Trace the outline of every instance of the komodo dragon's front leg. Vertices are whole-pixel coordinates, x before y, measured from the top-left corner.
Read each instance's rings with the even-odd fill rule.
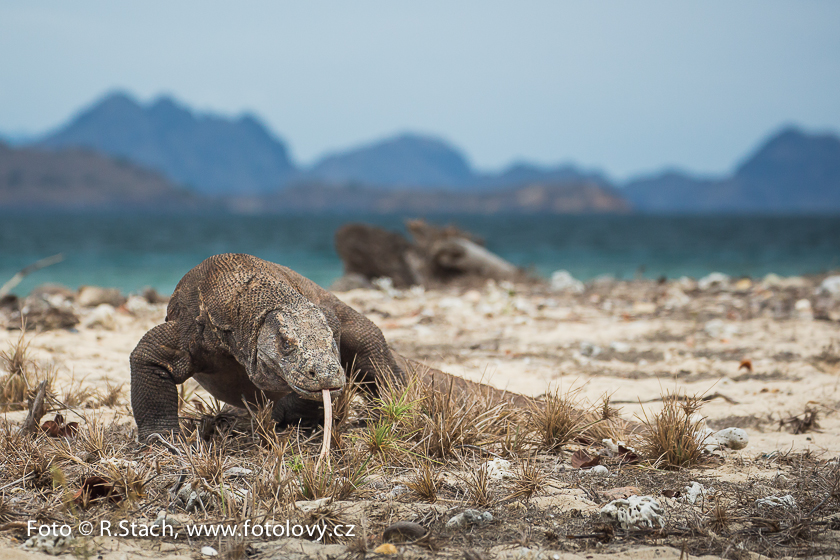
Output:
[[[138,430],[139,442],[145,442],[147,437],[152,434],[179,433],[178,407],[178,393],[176,385],[185,382],[193,373],[189,354],[176,346],[178,339],[175,322],[167,322],[155,327],[146,333],[130,356],[131,376],[131,403]]]

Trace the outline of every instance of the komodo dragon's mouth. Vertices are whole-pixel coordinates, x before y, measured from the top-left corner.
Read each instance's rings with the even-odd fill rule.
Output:
[[[306,390],[290,383],[290,387],[297,393],[307,399],[321,401],[323,397],[323,389],[319,389],[315,391]],[[330,389],[330,397],[333,399],[337,398],[343,391],[343,386],[342,388]]]

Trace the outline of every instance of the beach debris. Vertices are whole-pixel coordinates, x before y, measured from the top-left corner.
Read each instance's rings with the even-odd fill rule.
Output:
[[[756,500],[755,505],[758,507],[764,506],[769,507],[783,507],[792,509],[798,507],[795,499],[792,495],[788,494],[783,496],[769,496]]]
[[[701,500],[705,501],[707,495],[713,493],[714,489],[706,489],[703,485],[695,481],[693,481],[683,489],[682,496],[683,501],[695,505]]]
[[[803,413],[780,420],[779,425],[780,428],[787,426],[794,435],[802,434],[811,431],[818,431],[819,427],[817,420],[818,416],[818,412],[815,408],[807,407]]]
[[[232,467],[224,470],[224,476],[228,478],[244,478],[252,474],[253,470],[248,468],[240,467]]]
[[[46,554],[56,556],[62,554],[67,548],[73,544],[74,540],[71,536],[58,534],[58,525],[56,528],[45,534],[39,533],[26,540],[22,546],[26,550],[38,552],[42,552]]]
[[[729,338],[740,331],[736,325],[724,322],[722,319],[713,319],[705,323],[704,328],[705,333],[712,338],[724,339]]]
[[[24,421],[20,429],[20,433],[34,434],[41,428],[39,425],[41,419],[46,412],[45,400],[48,381],[43,379],[36,388],[33,398],[29,403],[27,416]]]
[[[114,484],[110,481],[100,476],[90,476],[84,480],[79,490],[74,493],[73,498],[74,503],[84,508],[90,504],[104,499],[108,499],[113,502],[118,502],[122,498],[116,491]]]
[[[584,292],[585,288],[583,282],[574,278],[567,270],[556,270],[551,274],[550,283],[551,289],[555,291],[578,293]]]
[[[814,314],[810,300],[802,298],[804,299],[797,300],[794,305],[794,309],[796,313],[797,318],[802,319],[809,320],[814,318]]]
[[[573,468],[588,469],[596,466],[600,464],[601,458],[599,455],[591,455],[583,450],[578,450],[573,453],[570,461]]]
[[[603,502],[626,499],[632,496],[637,496],[640,492],[640,488],[633,486],[626,486],[624,487],[619,487],[597,492],[598,498]]]
[[[614,500],[600,510],[601,519],[611,524],[620,526],[623,530],[653,528],[664,528],[665,522],[663,515],[664,511],[658,502],[651,496],[631,496],[626,499]]]
[[[697,281],[697,287],[702,291],[706,291],[712,289],[722,289],[727,287],[730,283],[730,278],[728,275],[718,272],[713,272]]]
[[[377,278],[390,278],[395,289],[403,289],[415,285],[427,286],[446,283],[466,278],[509,280],[524,276],[517,267],[486,249],[478,239],[452,226],[444,227],[433,226],[422,220],[413,220],[405,223],[412,238],[411,242],[400,234],[365,224],[354,223],[343,226],[337,230],[335,237],[335,247],[344,264],[344,276],[358,275],[369,282]],[[348,280],[339,279],[335,289],[352,283]]]
[[[744,449],[749,444],[749,437],[746,431],[740,428],[730,427],[721,430],[713,434],[712,438],[721,446],[734,450]]]
[[[139,295],[143,298],[150,304],[166,304],[170,300],[169,296],[165,296],[161,294],[151,287],[146,287],[141,290]]]
[[[514,474],[511,469],[511,462],[504,459],[499,458],[495,458],[485,463],[482,468],[486,469],[489,480],[497,482],[514,478]]]
[[[586,471],[592,476],[601,477],[606,476],[610,473],[606,466],[600,465],[596,465]]]
[[[388,492],[383,492],[376,495],[376,500],[384,500],[393,499],[401,495],[408,493],[411,490],[405,485],[397,484]]]
[[[102,303],[95,307],[84,319],[82,323],[84,327],[91,329],[97,329],[114,330],[116,327],[116,311],[113,306],[107,303]]]
[[[417,523],[406,521],[399,521],[392,524],[384,530],[382,536],[384,541],[398,541],[415,540],[424,536],[428,531],[425,527]]]
[[[107,288],[96,286],[81,286],[78,291],[76,302],[80,307],[96,307],[102,304],[107,304],[115,308],[124,304],[127,299],[118,288]]]
[[[820,284],[819,291],[823,292],[832,296],[833,297],[840,297],[840,275],[833,275],[825,278]]]
[[[383,543],[374,549],[373,552],[377,554],[389,555],[398,553],[398,549],[394,545],[390,543]]]
[[[40,269],[63,261],[63,254],[57,254],[52,256],[41,259],[23,268],[14,275],[4,284],[0,288],[0,300],[7,295],[28,275]]]
[[[49,437],[55,438],[70,437],[75,436],[78,431],[79,426],[77,422],[66,423],[62,415],[60,414],[56,414],[53,420],[48,420],[41,425],[41,430]]]
[[[478,510],[472,509],[468,509],[463,512],[456,515],[449,519],[446,524],[446,528],[451,529],[456,528],[460,528],[471,525],[481,525],[490,523],[494,520],[493,516],[490,512],[486,511],[482,513]]]
[[[745,369],[749,372],[753,372],[753,365],[751,360],[747,358],[743,359],[742,359],[739,365],[738,370]]]
[[[23,300],[23,304],[17,309],[12,308],[8,314],[6,321],[6,328],[19,328],[25,322],[27,329],[48,330],[69,329],[74,327],[79,323],[79,319],[69,300],[58,297],[29,296]]]
[[[214,548],[210,546],[205,546],[200,549],[201,554],[205,556],[211,557],[218,556],[218,551]]]
[[[595,357],[602,353],[603,349],[599,346],[587,341],[582,341],[580,344],[580,355],[587,357]]]

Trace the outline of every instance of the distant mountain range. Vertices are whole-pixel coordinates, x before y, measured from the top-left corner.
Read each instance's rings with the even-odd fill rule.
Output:
[[[198,115],[169,98],[163,97],[144,107],[127,94],[115,92],[86,109],[68,123],[34,144],[38,148],[57,149],[73,147],[90,149],[113,157],[122,158],[161,172],[172,181],[204,195],[248,195],[274,191],[296,171],[283,142],[275,138],[255,117],[246,115],[234,120],[211,115]]]
[[[632,181],[621,191],[637,210],[652,212],[677,212],[700,213],[708,212],[795,213],[820,213],[840,211],[840,138],[832,134],[812,135],[791,127],[783,130],[768,140],[739,166],[731,176],[720,178],[696,178],[684,173],[670,171],[648,178]]]
[[[0,208],[71,210],[109,210],[118,209],[171,210],[207,207],[207,203],[195,194],[175,187],[159,173],[124,161],[117,160],[92,152],[73,148],[52,153],[30,148],[16,148],[0,143]]]
[[[255,117],[246,115],[235,119],[197,113],[166,96],[144,106],[125,93],[111,93],[51,133],[28,143],[26,148],[4,146],[0,151],[0,206],[46,203],[76,207],[118,204],[117,200],[140,202],[131,192],[150,193],[175,205],[226,207],[241,211],[329,211],[356,210],[407,212],[463,211],[474,212],[623,212],[630,211],[673,213],[722,212],[840,212],[840,138],[832,134],[815,135],[790,127],[771,137],[728,177],[698,178],[680,171],[669,171],[634,180],[617,189],[601,172],[581,170],[571,165],[547,167],[521,162],[493,175],[475,171],[462,151],[438,138],[406,134],[326,156],[310,167],[297,166],[290,158],[286,145]]]

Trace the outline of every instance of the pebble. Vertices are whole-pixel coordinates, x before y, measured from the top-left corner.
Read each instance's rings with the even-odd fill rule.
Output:
[[[606,476],[610,473],[606,466],[602,465],[597,465],[586,471],[591,475],[589,476],[594,476],[599,477]]]
[[[200,551],[202,555],[207,556],[212,556],[210,557],[218,556],[218,552],[215,548],[208,546],[203,546]]]
[[[103,303],[94,308],[84,319],[82,325],[87,328],[100,328],[108,330],[113,330],[116,326],[115,309],[111,304]]]
[[[732,427],[720,430],[713,435],[713,437],[722,447],[726,447],[730,449],[737,450],[743,449],[749,444],[749,437],[746,431],[740,428]]]
[[[493,522],[493,515],[489,512],[482,512],[472,509],[468,509],[463,512],[456,515],[447,521],[446,528],[450,529],[464,527],[470,525],[481,525]]]
[[[557,291],[568,291],[574,293],[582,293],[585,288],[583,283],[575,278],[566,270],[557,270],[552,273],[550,283],[552,290]]]

